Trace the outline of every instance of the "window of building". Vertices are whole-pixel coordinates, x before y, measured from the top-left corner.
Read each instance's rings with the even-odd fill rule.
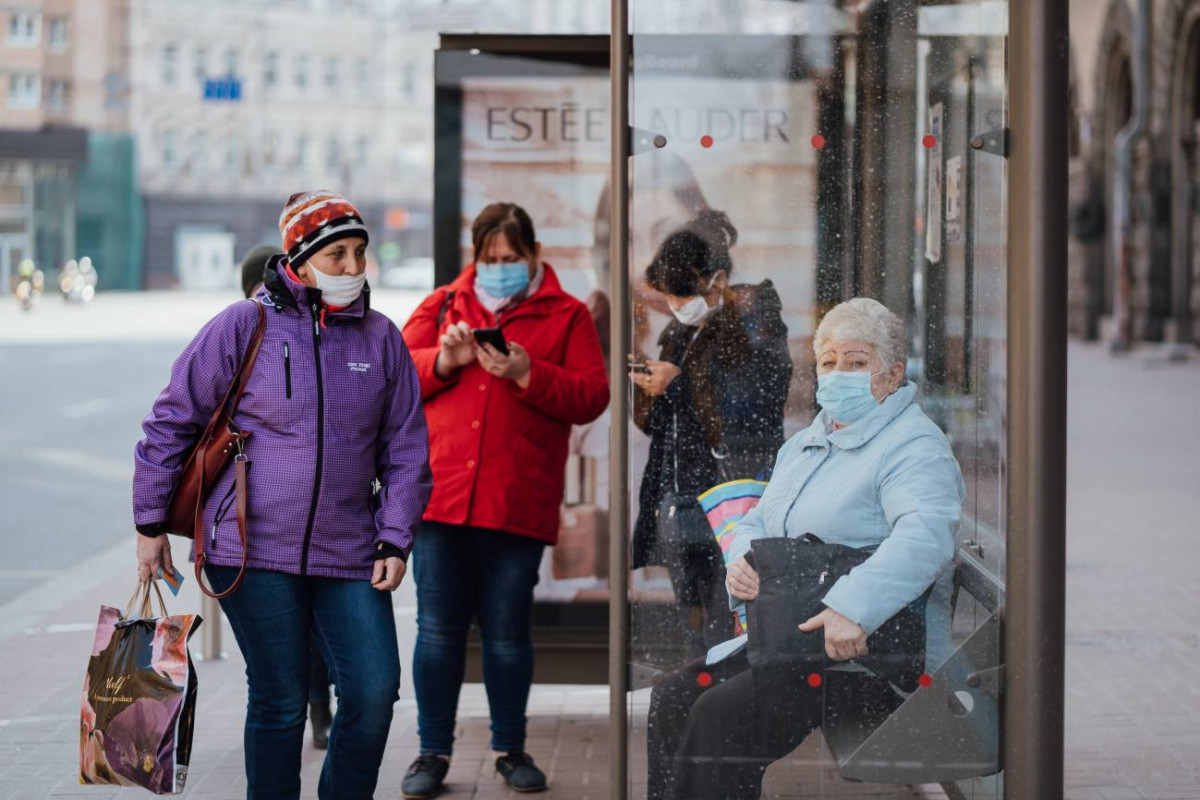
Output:
[[[169,86],[175,85],[177,77],[178,47],[172,44],[168,44],[162,48],[162,79],[164,84]]]
[[[197,132],[193,138],[192,158],[193,170],[196,175],[201,177],[207,175],[209,170],[209,150],[206,133],[202,132]]]
[[[305,134],[301,134],[297,137],[296,144],[296,166],[299,171],[307,171],[310,155],[309,153],[310,149],[309,137]]]
[[[402,90],[405,97],[410,100],[415,98],[416,88],[416,65],[410,62],[405,64],[402,69]]]
[[[69,94],[69,86],[68,81],[61,79],[55,79],[50,82],[47,93],[46,106],[49,111],[57,112],[61,112],[66,110],[68,106]]]
[[[264,134],[261,157],[261,161],[265,168],[272,169],[277,165],[278,161],[279,137],[277,131],[268,131]]]
[[[339,82],[340,62],[337,57],[330,57],[326,59],[325,70],[325,81],[327,88],[331,91],[337,91]]]
[[[341,158],[341,148],[340,143],[335,135],[328,140],[326,154],[326,167],[328,172],[333,173],[339,169]]]
[[[356,59],[355,66],[355,80],[357,91],[360,96],[366,96],[370,94],[371,74],[371,70],[370,61],[365,58]]]
[[[9,75],[8,107],[16,109],[34,109],[39,107],[41,96],[41,79],[39,73],[10,73]]]
[[[356,140],[355,147],[355,163],[357,168],[364,169],[367,167],[369,158],[369,140],[366,136],[361,136]]]
[[[308,58],[304,55],[297,55],[295,63],[295,82],[297,87],[301,89],[307,88],[308,84]]]
[[[48,45],[51,50],[61,50],[66,48],[69,44],[69,20],[64,17],[54,17],[50,19],[48,37]]]
[[[278,80],[279,58],[278,52],[270,51],[264,55],[263,80],[265,86],[270,89],[276,87]]]
[[[231,48],[226,51],[224,59],[225,75],[231,78],[237,77],[240,73],[239,55],[237,50]]]
[[[29,47],[36,47],[40,44],[41,32],[41,17],[39,13],[34,11],[12,11],[9,20],[7,34],[7,43],[12,46]]]
[[[165,171],[173,171],[178,167],[177,134],[173,131],[164,131],[162,135],[161,144],[162,148],[161,153],[162,166]]]
[[[240,143],[237,136],[231,135],[226,138],[225,148],[224,165],[226,173],[232,176],[240,174],[241,170],[240,159],[241,152]]]
[[[194,70],[197,81],[202,82],[206,80],[208,75],[208,51],[206,47],[202,46],[197,46],[194,52]]]

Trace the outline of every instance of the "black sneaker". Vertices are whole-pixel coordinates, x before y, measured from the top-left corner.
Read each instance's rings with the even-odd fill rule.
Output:
[[[545,791],[547,787],[546,776],[535,764],[532,758],[526,752],[510,752],[496,759],[496,770],[505,780],[513,790],[519,793],[529,793]]]
[[[412,763],[402,783],[401,791],[404,800],[427,800],[438,796],[444,790],[444,780],[449,770],[449,760],[443,756],[431,754],[422,754]]]
[[[309,716],[312,728],[312,734],[313,746],[317,749],[326,750],[328,746],[328,740],[332,719],[329,703],[310,703]]]

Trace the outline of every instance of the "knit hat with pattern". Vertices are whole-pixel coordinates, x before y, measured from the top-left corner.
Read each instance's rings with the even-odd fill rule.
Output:
[[[368,233],[360,213],[349,201],[335,192],[320,190],[297,193],[289,198],[281,215],[279,223],[285,252],[292,267],[297,267],[323,247],[337,240],[353,236],[369,240]]]

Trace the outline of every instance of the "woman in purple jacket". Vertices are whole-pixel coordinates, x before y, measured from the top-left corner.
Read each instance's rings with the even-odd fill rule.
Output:
[[[400,670],[391,595],[405,575],[407,557],[431,490],[427,436],[418,378],[398,328],[370,307],[364,272],[368,234],[360,214],[347,200],[329,191],[292,195],[280,219],[285,254],[267,261],[263,288],[253,300],[233,304],[206,325],[173,365],[170,382],[143,423],[145,437],[136,447],[133,499],[141,579],[171,569],[170,546],[164,534],[168,505],[186,454],[221,401],[256,329],[259,302],[268,310],[264,340],[235,419],[249,432],[248,567],[242,587],[221,602],[246,661],[249,691],[244,747],[249,798],[298,798],[308,689],[310,629],[321,639],[336,678],[339,703],[319,784],[320,798],[372,798],[398,692]],[[204,512],[208,580],[218,593],[233,585],[242,558],[235,513],[230,513],[234,470],[225,471],[209,497]]]

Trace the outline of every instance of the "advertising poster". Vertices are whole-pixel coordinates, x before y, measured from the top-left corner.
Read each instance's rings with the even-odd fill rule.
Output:
[[[657,338],[670,317],[663,297],[646,286],[644,274],[662,240],[709,209],[726,213],[738,234],[733,250],[734,283],[757,283],[770,278],[781,296],[799,380],[811,373],[811,341],[815,308],[817,151],[812,142],[817,130],[817,82],[796,77],[793,69],[776,69],[778,75],[695,75],[700,55],[664,58],[648,55],[635,62],[631,94],[634,156],[631,161],[631,272],[635,351],[657,358]],[[443,227],[439,240],[439,281],[471,260],[470,222],[486,205],[499,201],[517,202],[531,214],[547,262],[554,266],[565,289],[593,307],[603,341],[608,329],[609,80],[607,70],[520,56],[439,52],[439,80],[444,116],[437,140],[440,181],[457,171],[458,194],[448,182],[436,203],[442,226],[452,208],[460,224],[454,233]],[[557,557],[548,554],[536,595],[539,600],[607,600],[607,481],[608,417],[575,432]],[[671,593],[664,576],[633,575],[633,591]],[[639,483],[649,443],[633,431],[633,486]],[[760,37],[750,44],[755,52],[790,53],[787,38]],[[788,434],[807,424],[811,409],[789,404]]]

